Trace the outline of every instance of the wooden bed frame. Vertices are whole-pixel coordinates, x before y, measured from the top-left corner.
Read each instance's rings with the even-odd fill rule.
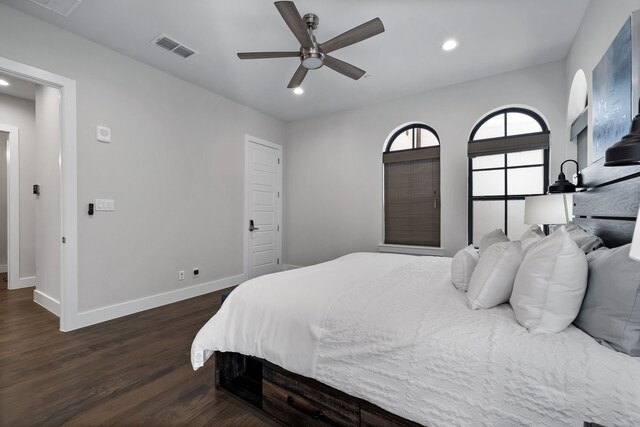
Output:
[[[242,354],[216,352],[216,387],[237,396],[282,423],[295,426],[419,426],[417,424],[390,413],[370,403],[352,396],[312,379],[297,375],[267,361]],[[617,247],[631,242],[640,202],[640,166],[620,167],[604,167],[601,159],[582,171],[582,191],[574,195],[574,223],[593,234],[602,238],[607,247]],[[584,426],[599,426],[585,420]]]

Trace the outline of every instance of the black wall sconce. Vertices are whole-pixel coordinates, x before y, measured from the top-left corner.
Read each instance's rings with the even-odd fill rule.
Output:
[[[639,107],[639,114],[635,116],[632,122],[630,132],[621,138],[621,140],[607,149],[605,155],[605,161],[604,166],[624,166],[640,164],[640,105]]]
[[[40,185],[36,184],[34,185],[33,186],[33,194],[36,195],[40,195]]]
[[[576,185],[571,182],[567,180],[563,170],[563,166],[568,162],[572,162],[576,164],[577,176],[578,177],[577,181],[578,187],[580,184],[580,175],[578,162],[572,159],[564,161],[561,165],[561,171],[556,182],[548,187],[548,193],[572,193],[576,191]]]

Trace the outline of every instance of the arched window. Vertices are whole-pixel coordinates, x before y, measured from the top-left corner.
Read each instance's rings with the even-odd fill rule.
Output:
[[[524,222],[524,200],[526,196],[545,194],[548,184],[549,140],[550,132],[544,120],[533,111],[522,108],[505,108],[491,113],[482,118],[472,130],[468,146],[469,166],[469,242],[477,246],[482,236],[493,229],[500,228],[512,239],[518,239],[528,226]]]
[[[439,138],[435,130],[425,124],[413,123],[402,127],[393,133],[389,138],[383,154],[384,172],[384,242],[388,244],[435,247],[440,247],[440,151]]]

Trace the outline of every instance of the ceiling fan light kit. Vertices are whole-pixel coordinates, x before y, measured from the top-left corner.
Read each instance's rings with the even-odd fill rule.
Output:
[[[285,22],[300,44],[300,51],[268,52],[242,52],[237,54],[240,59],[268,59],[273,58],[296,57],[300,58],[300,64],[289,83],[288,88],[296,88],[300,86],[308,71],[318,69],[324,65],[356,81],[365,75],[365,71],[329,55],[329,53],[364,40],[384,32],[384,27],[380,19],[376,18],[337,36],[323,44],[318,44],[314,32],[318,27],[319,19],[317,15],[309,13],[301,17],[294,3],[290,1],[276,1],[275,5]]]

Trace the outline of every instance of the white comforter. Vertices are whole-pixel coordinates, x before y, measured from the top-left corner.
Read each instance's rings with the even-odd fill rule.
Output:
[[[640,425],[640,360],[604,347],[573,326],[556,335],[532,335],[518,325],[509,304],[489,310],[471,311],[466,304],[465,295],[452,286],[449,273],[451,259],[383,254],[356,253],[323,264],[262,277],[248,281],[234,290],[220,310],[198,333],[192,347],[192,364],[197,370],[215,350],[230,351],[256,356],[369,401],[403,417],[429,426],[534,426],[581,426],[583,421],[594,421],[609,426]]]

